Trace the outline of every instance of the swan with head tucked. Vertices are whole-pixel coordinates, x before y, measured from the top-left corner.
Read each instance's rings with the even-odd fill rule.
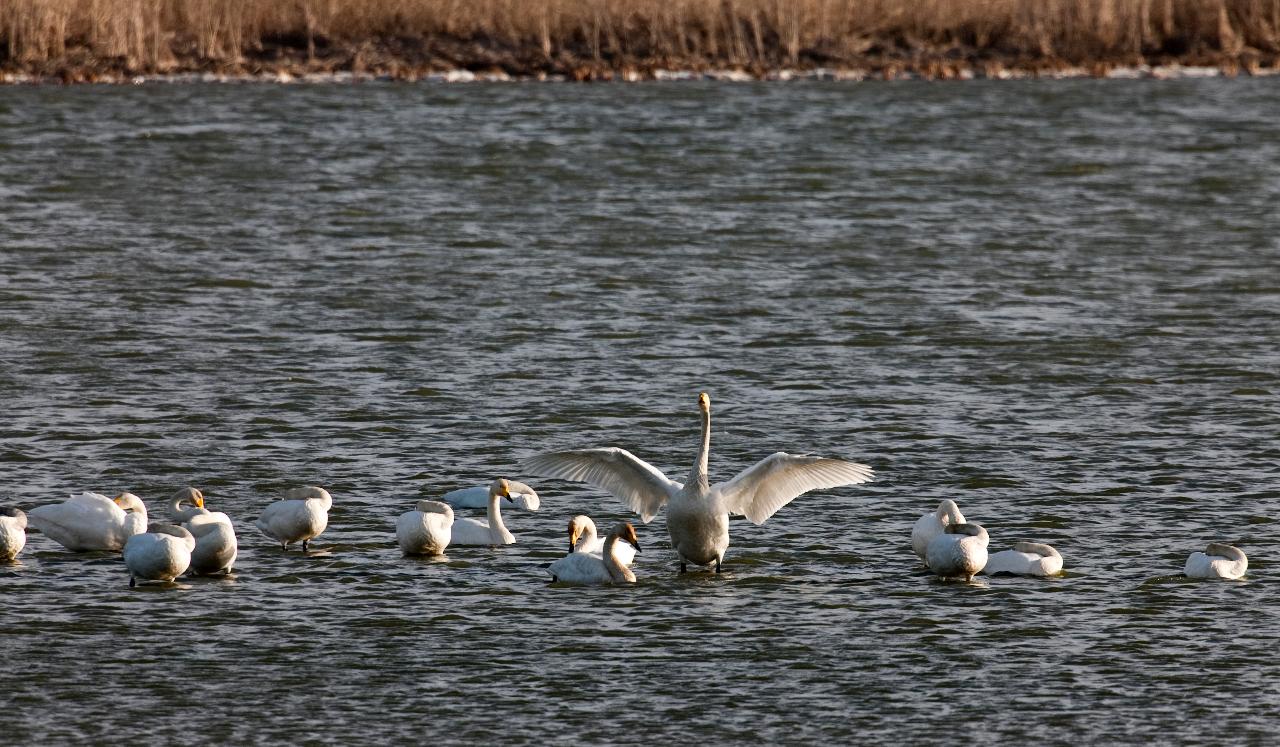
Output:
[[[663,506],[667,506],[667,524],[672,544],[679,558],[681,572],[686,571],[686,564],[713,565],[719,573],[729,542],[729,514],[741,514],[758,526],[793,499],[809,491],[863,483],[872,479],[872,467],[848,461],[776,452],[726,482],[710,484],[708,474],[710,438],[710,404],[708,395],[702,392],[698,399],[702,422],[700,445],[687,484],[671,481],[661,471],[623,449],[614,447],[573,450],[536,455],[523,461],[525,472],[551,478],[585,482],[613,494],[648,524]]]
[[[1063,559],[1059,552],[1050,545],[1030,542],[1019,542],[1014,544],[1013,549],[990,554],[982,572],[988,575],[994,575],[1000,573],[1045,577],[1059,574],[1063,566]]]
[[[598,536],[596,526],[588,516],[582,515],[576,515],[570,519],[568,524],[569,542],[569,553],[581,552],[599,555],[603,553],[603,547],[606,538]],[[636,551],[628,542],[616,546],[615,553],[620,563],[626,567],[633,564]]]
[[[8,507],[0,509],[0,561],[11,561],[21,552],[26,543],[26,536],[27,518],[25,513],[19,509]]]
[[[267,536],[279,542],[284,550],[288,544],[300,541],[304,552],[308,550],[309,541],[320,535],[327,528],[328,512],[332,505],[332,498],[328,491],[315,485],[286,490],[282,499],[268,505],[254,524]]]
[[[1184,567],[1184,575],[1193,578],[1215,578],[1233,580],[1241,577],[1247,572],[1248,562],[1245,553],[1238,548],[1224,543],[1210,543],[1204,552],[1193,552],[1188,558]]]
[[[131,536],[144,532],[147,526],[147,510],[139,497],[126,491],[113,499],[97,493],[86,492],[71,496],[65,502],[40,506],[32,509],[28,515],[31,526],[68,549],[76,552],[100,550],[119,552]]]
[[[123,552],[123,557],[130,574],[130,587],[135,586],[137,580],[170,582],[185,572],[190,565],[192,552],[197,541],[189,531],[176,525],[155,523],[149,526],[147,532],[131,536],[126,543]]]
[[[441,555],[451,542],[454,519],[453,509],[447,504],[439,501],[421,500],[416,503],[415,510],[404,512],[397,518],[396,531],[397,542],[405,555]]]
[[[989,539],[987,531],[978,524],[970,523],[948,524],[942,535],[938,535],[929,543],[926,554],[927,565],[934,573],[945,578],[962,577],[967,581],[972,581],[973,576],[983,569],[988,559],[987,547]]]
[[[472,509],[487,508],[489,487],[484,486],[478,486],[450,491],[439,498],[444,502],[456,509]],[[530,486],[521,482],[509,480],[508,484],[511,501],[516,508],[531,511],[538,511],[540,507],[540,500],[538,494]]]
[[[954,500],[946,499],[941,501],[936,511],[921,516],[914,525],[912,535],[912,546],[913,550],[921,560],[927,564],[926,556],[929,543],[936,537],[944,532],[946,525],[964,523],[965,520]]]
[[[621,560],[619,541],[627,543],[632,555],[641,552],[634,528],[630,523],[624,522],[615,527],[604,540],[602,554],[575,551],[549,564],[547,570],[554,582],[589,584],[636,583],[636,576]]]
[[[489,490],[487,520],[469,518],[457,519],[452,523],[450,544],[455,546],[504,545],[516,543],[516,539],[507,529],[502,520],[499,503],[500,499],[511,500],[508,480],[498,478],[491,483]]]

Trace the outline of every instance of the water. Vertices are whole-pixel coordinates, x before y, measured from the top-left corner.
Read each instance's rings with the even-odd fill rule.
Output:
[[[1276,645],[1275,518],[1279,512],[1280,101],[1274,80],[843,84],[191,86],[0,89],[0,502],[27,508],[82,490],[138,492],[160,514],[165,495],[190,483],[235,519],[242,547],[235,577],[132,590],[118,556],[69,554],[39,534],[1,575],[6,733],[15,743],[139,741],[311,744],[356,741],[709,743],[855,741],[1147,742],[1270,741],[1279,694],[1268,654]],[[643,548],[636,588],[550,588],[541,566],[561,554],[567,517],[585,511],[605,527],[626,516],[618,502],[588,487],[541,480],[542,512],[504,514],[520,543],[503,549],[453,548],[445,561],[402,559],[392,541],[393,519],[415,499],[517,473],[520,458],[545,449],[621,445],[682,480],[696,451],[698,391],[713,397],[712,479],[725,479],[777,449],[853,458],[877,468],[875,484],[804,495],[760,528],[735,519],[724,574],[676,574],[662,518],[637,527]],[[1054,543],[1067,559],[1065,578],[939,582],[922,572],[908,546],[913,520],[948,496],[991,531],[993,551],[1025,538]],[[282,488],[315,483],[334,493],[330,525],[310,556],[275,549],[250,522]],[[1213,539],[1237,543],[1251,555],[1247,582],[1214,584],[1178,578],[1185,556]]]

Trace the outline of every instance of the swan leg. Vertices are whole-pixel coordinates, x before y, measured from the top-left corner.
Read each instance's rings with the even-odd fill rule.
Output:
[[[302,543],[302,548],[304,552],[304,553],[308,552],[308,544],[309,540],[303,539],[301,545]]]
[[[717,557],[715,561],[715,573],[721,573],[721,558]]]
[[[136,586],[136,582],[135,578],[131,573],[129,585],[132,589]]]
[[[687,572],[687,567],[685,561],[681,560],[679,567],[679,572],[683,574]]]

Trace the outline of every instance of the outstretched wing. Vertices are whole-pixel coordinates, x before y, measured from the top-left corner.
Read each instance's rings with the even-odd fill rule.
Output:
[[[762,524],[777,511],[805,492],[867,482],[873,478],[873,469],[867,465],[829,458],[793,455],[778,451],[719,486],[723,506],[730,512],[740,513],[757,525]]]
[[[640,515],[644,523],[650,522],[670,497],[682,489],[683,485],[667,478],[661,471],[621,448],[609,447],[555,452],[538,455],[525,459],[521,466],[523,472],[540,476],[587,483],[606,491],[622,500],[627,507]]]

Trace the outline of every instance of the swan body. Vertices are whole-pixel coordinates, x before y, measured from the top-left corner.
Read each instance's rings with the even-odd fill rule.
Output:
[[[1222,543],[1210,543],[1204,552],[1194,552],[1187,558],[1183,573],[1190,578],[1215,578],[1233,580],[1242,577],[1247,570],[1248,562],[1244,552],[1233,546]]]
[[[488,486],[478,486],[450,491],[439,499],[456,509],[461,508],[474,509],[487,508],[488,502]],[[516,481],[508,481],[511,500],[514,506],[523,510],[538,511],[540,506],[540,500],[538,494],[527,484]]]
[[[942,534],[937,535],[927,546],[926,561],[929,568],[941,577],[962,577],[969,581],[986,565],[988,558],[987,547],[989,539],[986,530],[978,524],[968,523],[949,524]]]
[[[926,561],[927,547],[933,539],[944,532],[946,525],[964,523],[965,520],[954,500],[947,499],[941,501],[936,511],[921,516],[914,525],[912,535],[912,549],[922,561]]]
[[[702,420],[701,443],[687,484],[671,481],[662,472],[622,448],[581,449],[536,455],[523,461],[523,469],[530,474],[587,483],[613,494],[648,523],[666,505],[668,530],[683,573],[687,564],[712,565],[719,572],[729,541],[729,514],[741,514],[758,526],[798,496],[809,491],[863,483],[872,479],[873,471],[868,465],[833,459],[776,452],[726,482],[710,485],[708,474],[710,439],[710,401],[706,392],[698,396]]]
[[[1034,576],[1052,576],[1060,573],[1063,566],[1063,558],[1056,549],[1044,543],[1018,542],[1010,549],[990,554],[982,572],[990,576],[999,573]]]
[[[176,524],[182,524],[188,522],[195,516],[208,513],[204,506],[204,495],[199,489],[192,487],[186,487],[175,492],[171,497],[168,505],[170,514]]]
[[[602,555],[606,538],[597,536],[596,526],[590,518],[584,515],[577,515],[570,519],[568,526],[570,540],[569,547],[569,553],[578,552]],[[630,566],[634,561],[636,550],[630,543],[625,542],[616,546],[614,551],[620,563],[625,566]]]
[[[421,500],[417,502],[415,510],[404,512],[398,518],[396,524],[397,542],[405,555],[441,555],[450,543],[454,518],[453,510],[448,504],[438,501]]]
[[[195,538],[195,545],[191,553],[190,570],[197,575],[229,574],[237,557],[238,543],[234,528],[228,516],[221,512],[207,512],[195,515],[183,525]]]
[[[76,552],[100,550],[119,552],[131,536],[145,532],[147,525],[147,512],[144,504],[135,494],[125,492],[113,499],[97,493],[86,492],[72,496],[62,503],[39,506],[29,512],[29,521],[33,527],[68,549]]]
[[[595,585],[615,583],[636,583],[636,575],[621,562],[619,540],[628,544],[633,556],[641,551],[634,528],[630,523],[621,523],[603,541],[603,554],[575,551],[551,563],[547,569],[554,582],[574,583]]]
[[[307,551],[309,541],[320,535],[327,528],[328,512],[332,505],[331,495],[321,487],[307,486],[286,491],[282,499],[268,505],[254,524],[267,536],[281,543],[282,549],[295,542],[301,542],[303,551]]]
[[[499,504],[500,499],[505,498],[510,502],[509,483],[500,477],[490,484],[486,520],[469,518],[457,519],[452,523],[450,545],[461,546],[475,546],[486,545],[491,546],[513,544],[517,539],[507,530],[501,516]]]
[[[124,561],[130,573],[130,586],[136,585],[136,580],[170,582],[187,571],[191,561],[191,554],[196,545],[196,540],[188,530],[172,524],[151,524],[147,532],[134,535],[129,538],[123,550]]]
[[[18,508],[1,508],[0,513],[0,560],[13,560],[22,550],[26,543],[26,528],[28,523],[26,514]]]

